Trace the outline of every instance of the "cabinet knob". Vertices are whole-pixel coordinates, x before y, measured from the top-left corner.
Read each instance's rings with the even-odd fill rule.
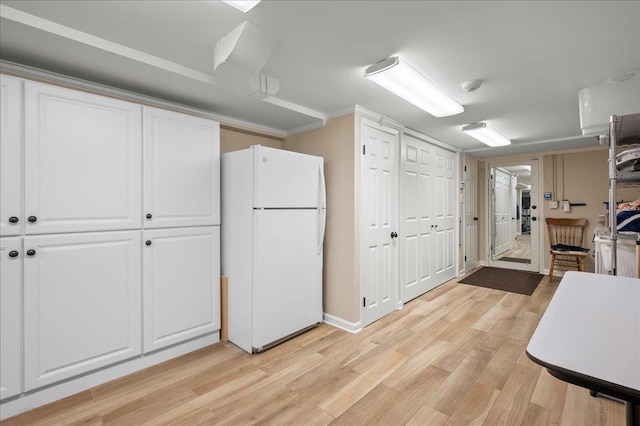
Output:
[[[26,251],[26,254],[29,256],[34,256],[36,254],[36,250],[32,249],[30,249]]]
[[[148,246],[150,246],[152,243],[152,241],[150,240],[148,240],[144,243]]]
[[[19,219],[19,218],[15,216],[11,216],[8,220],[9,222],[13,224],[18,223]]]
[[[10,256],[8,257],[14,258],[18,256],[19,254],[19,252],[15,250],[11,250],[13,251],[10,251],[8,255]]]
[[[146,218],[148,219],[152,219],[152,214],[148,213],[150,214],[146,214]]]
[[[29,222],[33,223],[37,221],[37,217],[35,216],[29,216],[28,219]]]

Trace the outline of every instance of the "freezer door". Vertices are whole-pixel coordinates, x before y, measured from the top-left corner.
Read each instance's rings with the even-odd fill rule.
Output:
[[[317,247],[321,238],[321,225],[318,210],[254,210],[254,269],[252,346],[257,349],[321,321],[323,317],[322,306],[322,252],[318,253]]]
[[[309,155],[260,146],[254,146],[254,163],[255,167],[254,180],[254,208],[314,208],[324,207],[325,190],[324,183],[323,158]]]

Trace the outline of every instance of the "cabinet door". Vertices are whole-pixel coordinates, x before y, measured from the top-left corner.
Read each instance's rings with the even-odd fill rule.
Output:
[[[22,311],[22,259],[21,238],[14,237],[12,238],[0,238],[0,399],[18,395],[21,390],[21,343],[22,329],[21,325]]]
[[[178,113],[149,107],[144,107],[144,227],[150,228],[188,226],[219,225],[219,161],[219,123],[205,119]]]
[[[25,253],[24,264],[25,390],[31,390],[136,356],[141,353],[141,231],[113,232],[38,236],[25,237],[24,246]]]
[[[30,219],[25,224],[25,232],[31,234],[133,229],[141,227],[141,106],[118,100],[44,84],[25,82],[25,216]]]
[[[0,75],[0,236],[15,235],[20,235],[22,231],[23,216],[22,211],[22,105],[22,81],[16,78]]]
[[[220,256],[219,252],[220,236],[219,227],[200,227],[144,231],[143,261],[144,267],[143,277],[144,349],[145,353],[220,329],[219,262]]]

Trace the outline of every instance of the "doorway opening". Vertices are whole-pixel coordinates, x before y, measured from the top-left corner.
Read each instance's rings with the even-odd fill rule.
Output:
[[[487,175],[489,179],[488,186],[488,222],[486,228],[488,232],[488,265],[492,266],[539,272],[539,227],[538,190],[539,182],[538,159],[507,163],[488,163]]]

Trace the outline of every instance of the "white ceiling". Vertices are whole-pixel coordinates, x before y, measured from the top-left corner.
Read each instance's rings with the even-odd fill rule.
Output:
[[[578,90],[640,67],[640,1],[348,1],[264,0],[246,15],[219,1],[160,0],[116,1],[112,0],[34,1],[0,1],[3,6],[0,24],[0,59],[41,68],[189,105],[286,134],[322,124],[319,119],[260,101],[247,101],[234,96],[208,79],[213,72],[213,48],[217,41],[246,19],[279,41],[263,71],[281,80],[277,97],[332,117],[353,109],[356,104],[477,156],[483,156],[598,145],[595,138],[582,138],[579,122]],[[404,57],[465,107],[465,113],[438,119],[403,101],[363,77],[364,67],[393,55]],[[478,121],[488,121],[514,142],[511,147],[489,149],[460,131],[461,126]],[[86,44],[87,34],[102,39],[101,44],[112,42],[139,51],[130,58]],[[190,77],[139,61],[145,53],[195,71]],[[460,88],[464,80],[481,79],[484,86],[469,94]],[[24,21],[8,16],[15,10],[29,13]]]

